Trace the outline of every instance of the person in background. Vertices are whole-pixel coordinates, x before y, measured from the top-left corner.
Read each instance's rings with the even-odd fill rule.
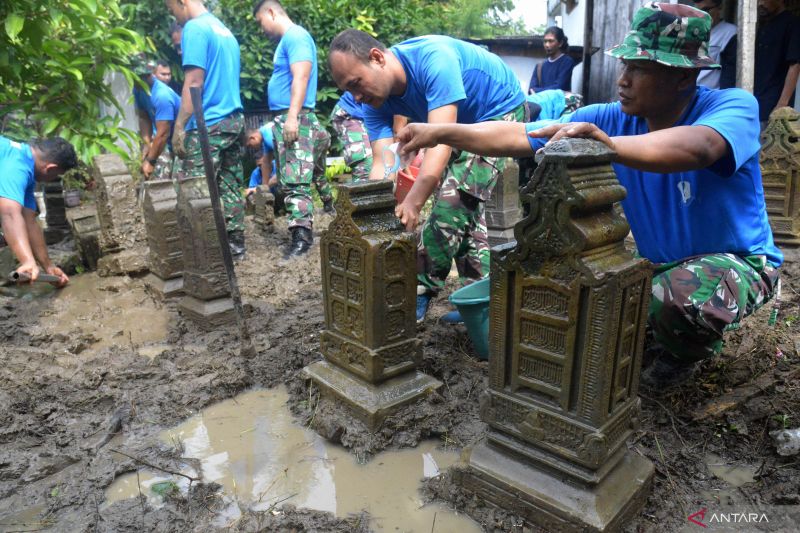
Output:
[[[556,26],[551,26],[545,32],[543,42],[546,58],[536,66],[532,75],[529,86],[529,93],[531,94],[545,90],[558,89],[565,91],[571,91],[571,84],[572,72],[576,64],[575,60],[566,53],[569,47],[567,38],[562,29]]]
[[[699,0],[694,2],[695,7],[710,14],[712,24],[708,48],[708,55],[722,67],[718,70],[702,70],[698,76],[697,83],[711,89],[723,89],[736,87],[737,26],[722,20],[721,16],[723,0]]]
[[[257,166],[251,175],[246,194],[248,196],[254,192],[256,186],[263,184],[263,176],[269,176],[268,184],[271,188],[277,183],[276,172],[276,168],[274,156],[274,146],[272,132],[272,125],[269,123],[257,129],[251,129],[247,131],[246,136],[245,146],[250,149],[258,152],[256,159]]]
[[[763,127],[773,111],[778,108],[793,105],[794,95],[800,73],[800,20],[786,10],[784,0],[758,0],[758,23],[756,36],[754,94],[759,103],[759,118]]]
[[[15,271],[35,281],[41,270],[60,279],[53,284],[59,287],[66,285],[69,279],[63,271],[50,260],[42,230],[37,221],[37,206],[34,195],[35,182],[56,182],[64,173],[76,167],[78,163],[74,147],[62,138],[36,139],[27,144],[16,142],[0,136],[0,226],[2,235],[20,264]]]
[[[372,168],[373,158],[369,137],[364,122],[364,116],[361,104],[356,102],[351,93],[345,91],[342,95],[332,111],[331,118],[332,128],[343,145],[343,152],[345,164],[350,167],[353,181],[368,180]]]
[[[149,87],[150,91],[149,100],[154,113],[152,119],[155,131],[151,141],[145,148],[141,169],[145,179],[167,180],[172,179],[174,164],[174,157],[171,142],[174,123],[180,107],[180,96],[158,77],[157,70],[152,70],[149,64],[143,63],[137,67],[137,72]]]
[[[182,55],[182,49],[181,44],[182,38],[182,34],[183,26],[174,21],[169,30],[171,40],[174,48],[179,57]]]
[[[149,94],[137,84],[134,84],[133,91],[134,107],[137,118],[141,142],[142,158],[146,154],[149,147],[152,143],[152,138],[155,131],[155,112]],[[140,57],[134,59],[134,70],[141,75],[145,70],[151,75],[156,66],[155,62],[144,59]]]

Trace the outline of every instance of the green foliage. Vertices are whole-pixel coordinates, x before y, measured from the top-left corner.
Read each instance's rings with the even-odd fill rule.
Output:
[[[105,78],[114,71],[121,72],[132,85],[134,77],[126,65],[130,56],[145,48],[145,41],[136,33],[124,27],[124,19],[117,0],[17,0],[0,3],[0,133],[19,140],[58,135],[72,142],[84,163],[103,151],[124,152],[113,143],[119,137],[133,143],[133,133],[119,127],[119,118],[101,116],[101,105],[120,109]]]

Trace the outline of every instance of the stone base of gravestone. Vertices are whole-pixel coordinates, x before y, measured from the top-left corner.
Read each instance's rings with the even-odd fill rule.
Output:
[[[419,371],[406,373],[374,385],[326,361],[318,361],[304,368],[303,372],[319,389],[323,397],[327,397],[344,406],[351,415],[365,424],[369,431],[376,431],[386,418],[401,407],[416,401],[442,386],[441,382]]]
[[[98,262],[101,256],[99,241],[100,228],[96,213],[90,213],[74,217],[70,217],[70,223],[76,248],[81,257],[83,264],[90,270],[96,270]]]
[[[273,233],[275,228],[274,224],[275,220],[274,210],[275,198],[269,191],[269,187],[262,185],[257,187],[253,196],[254,202],[254,222],[266,233]]]
[[[144,279],[145,287],[152,295],[161,300],[170,298],[174,298],[183,295],[184,289],[184,281],[182,276],[178,276],[170,279],[163,279],[157,275],[151,272]]]
[[[516,457],[484,440],[468,452],[468,468],[454,471],[455,481],[465,492],[467,497],[474,496],[483,501],[523,517],[529,523],[536,524],[546,531],[573,532],[604,532],[619,531],[643,506],[650,492],[654,470],[653,463],[626,448],[622,456],[598,484],[581,484],[568,481],[562,473],[548,471],[545,464],[533,465],[528,457]]]
[[[107,254],[100,258],[97,263],[97,271],[99,276],[106,277],[121,275],[135,275],[144,273],[148,271],[147,256],[148,252],[146,247],[138,247],[133,249]]]
[[[200,300],[191,296],[184,296],[180,301],[178,305],[179,311],[202,329],[206,331],[211,331],[218,328],[236,322],[236,315],[231,297],[225,297],[208,300]]]

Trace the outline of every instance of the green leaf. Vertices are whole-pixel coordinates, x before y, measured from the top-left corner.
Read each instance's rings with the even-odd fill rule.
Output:
[[[43,135],[50,135],[58,126],[60,122],[58,117],[51,117],[43,127]]]
[[[24,26],[25,19],[21,16],[16,13],[11,13],[6,17],[5,24],[5,29],[7,34],[12,41],[16,39],[17,35],[21,32]]]

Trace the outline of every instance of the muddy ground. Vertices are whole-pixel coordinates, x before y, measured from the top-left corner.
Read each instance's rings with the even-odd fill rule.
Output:
[[[105,490],[116,477],[147,464],[173,472],[192,462],[158,439],[159,433],[211,404],[254,386],[272,387],[285,382],[291,394],[290,406],[300,424],[322,424],[365,462],[379,449],[415,445],[421,438],[434,437],[449,447],[464,447],[478,440],[485,428],[478,418],[478,396],[485,386],[487,364],[474,358],[466,330],[437,323],[435,318],[450,310],[444,299],[433,306],[431,319],[419,330],[424,350],[423,370],[446,384],[425,402],[393,418],[389,430],[366,436],[353,425],[337,424],[298,374],[305,365],[319,358],[319,335],[323,322],[318,245],[304,260],[284,263],[279,248],[289,240],[283,221],[274,234],[263,235],[248,225],[248,258],[237,266],[249,327],[260,355],[252,360],[240,358],[236,328],[204,333],[182,318],[171,303],[161,304],[146,292],[141,278],[99,278],[93,273],[73,277],[74,289],[87,291],[85,305],[70,309],[46,286],[34,290],[0,289],[0,531],[368,531],[368,515],[343,518],[286,506],[259,512],[243,510],[243,516],[222,528],[214,524],[223,503],[219,486],[197,480],[188,495],[172,495],[158,510],[135,498],[104,507]],[[779,457],[767,433],[774,428],[800,426],[799,330],[800,319],[800,265],[792,263],[785,268],[782,308],[775,328],[767,326],[767,307],[730,335],[723,356],[705,364],[695,383],[662,397],[642,397],[642,426],[629,447],[651,459],[657,467],[654,486],[643,513],[627,527],[633,531],[677,531],[686,524],[686,515],[720,500],[780,505],[800,504],[800,479],[797,459]],[[487,531],[515,529],[516,519],[458,495],[444,476],[425,485],[425,493],[471,513]],[[709,456],[713,452],[716,462],[753,465],[754,481],[735,489],[710,471]],[[127,336],[132,321],[141,325]],[[330,219],[324,216],[317,229],[324,227]],[[163,310],[169,319],[158,323]]]

